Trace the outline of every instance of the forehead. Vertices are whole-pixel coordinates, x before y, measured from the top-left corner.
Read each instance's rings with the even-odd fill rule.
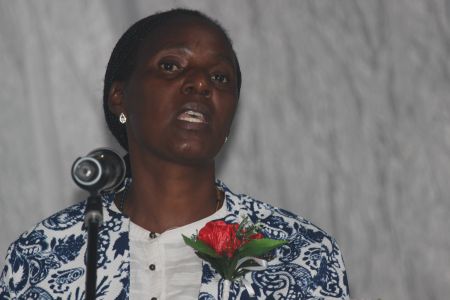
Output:
[[[218,26],[211,22],[198,17],[186,16],[181,16],[169,19],[159,24],[148,33],[142,42],[139,48],[139,53],[146,56],[166,48],[177,48],[189,50],[193,50],[197,48],[207,51],[209,50],[227,58],[233,61],[233,52],[231,44],[223,31]]]

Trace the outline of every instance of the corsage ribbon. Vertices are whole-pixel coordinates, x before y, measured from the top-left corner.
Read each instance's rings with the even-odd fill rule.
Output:
[[[269,263],[265,260],[260,258],[254,257],[248,256],[250,257],[245,257],[237,261],[237,269],[240,270],[257,271],[261,271],[266,269]],[[255,292],[251,285],[252,284],[245,279],[243,277],[239,279],[246,289],[248,293],[251,297],[255,296]],[[249,266],[240,268],[241,265],[246,262],[251,260],[253,261],[258,265],[256,266]]]

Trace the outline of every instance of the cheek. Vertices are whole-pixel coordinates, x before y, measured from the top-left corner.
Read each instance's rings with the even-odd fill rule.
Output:
[[[138,84],[133,89],[133,93],[129,95],[128,99],[129,115],[135,115],[140,118],[149,119],[160,119],[168,114],[173,108],[174,102],[169,100],[173,97],[175,89],[167,86],[163,87],[163,84],[153,80],[152,82],[144,81]]]
[[[127,106],[128,114],[128,125],[132,135],[139,139],[146,139],[146,136],[154,136],[158,131],[158,126],[162,125],[165,121],[163,117],[164,115],[162,106],[158,105],[158,99],[151,96],[149,94],[142,91],[136,91],[135,94],[129,97]]]
[[[225,99],[222,103],[220,103],[218,110],[218,114],[220,117],[221,125],[223,128],[224,134],[228,134],[228,132],[231,126],[237,106],[237,101],[234,97],[229,99]]]

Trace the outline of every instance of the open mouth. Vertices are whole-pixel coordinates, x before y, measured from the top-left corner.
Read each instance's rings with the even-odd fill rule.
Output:
[[[177,119],[180,120],[192,123],[207,123],[206,118],[204,114],[200,112],[192,110],[186,110],[179,115]]]

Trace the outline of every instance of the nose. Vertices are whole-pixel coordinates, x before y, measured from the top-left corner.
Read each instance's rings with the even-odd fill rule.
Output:
[[[198,71],[192,70],[189,75],[188,73],[182,86],[182,90],[183,94],[187,95],[192,94],[198,94],[206,98],[211,97],[211,88],[209,79],[206,73],[199,70]]]

